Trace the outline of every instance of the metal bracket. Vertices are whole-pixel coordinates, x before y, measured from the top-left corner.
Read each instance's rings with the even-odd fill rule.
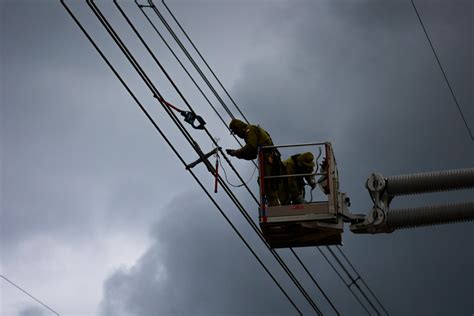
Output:
[[[374,204],[372,209],[367,214],[362,222],[353,223],[350,228],[353,233],[389,233],[393,231],[386,226],[387,212],[389,209],[389,204],[394,197],[387,193],[387,180],[380,174],[374,173],[366,180],[366,187],[371,197]]]
[[[200,158],[199,158],[193,162],[187,165],[186,166],[186,170],[188,170],[194,167],[201,162],[204,162],[206,166],[209,170],[209,162],[207,159],[213,155],[215,155],[221,148],[222,147],[217,147],[215,148],[206,154],[204,154],[200,152]],[[211,172],[213,172],[212,167],[210,171]]]
[[[347,197],[346,193],[339,193],[338,198],[338,208],[340,211],[344,222],[356,223],[363,222],[365,218],[365,214],[354,214],[350,212],[348,208],[351,204],[350,199],[351,198]]]
[[[190,124],[193,128],[198,129],[204,129],[204,126],[206,123],[202,117],[197,115],[193,112],[189,111],[181,111],[180,114],[184,117],[184,121]],[[196,122],[197,120],[197,124]]]

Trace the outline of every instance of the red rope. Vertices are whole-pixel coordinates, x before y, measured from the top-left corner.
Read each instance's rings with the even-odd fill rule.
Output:
[[[168,102],[162,98],[157,96],[155,96],[158,100],[167,106],[170,107],[175,110],[181,113],[181,112],[185,112],[172,104]]]

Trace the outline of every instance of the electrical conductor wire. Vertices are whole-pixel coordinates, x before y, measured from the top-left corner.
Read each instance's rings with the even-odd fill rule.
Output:
[[[352,269],[356,274],[356,278],[357,278],[361,281],[371,294],[379,305],[384,311],[388,316],[389,314],[387,310],[375,294],[370,288],[350,261],[341,249],[342,247],[338,245],[336,247],[341,254]]]
[[[448,79],[445,71],[440,61],[433,44],[430,38],[423,22],[420,15],[414,2],[414,0],[411,0],[411,3],[417,16],[420,23],[434,55],[438,65],[442,73],[446,83],[448,87],[459,112],[467,130],[472,140],[474,141],[474,137],[460,106],[458,102],[453,89]]]
[[[269,246],[251,218],[240,203],[235,197],[231,191],[223,184],[224,189],[238,207],[240,211],[251,225],[256,233],[257,233],[263,242],[265,243],[272,254],[289,276],[297,287],[313,308],[318,314],[320,313],[319,309],[305,290],[281,258],[276,252],[276,251]],[[158,61],[141,36],[115,0],[114,2],[115,4],[136,34],[145,46],[146,48],[160,68],[165,74],[167,78],[171,81],[171,79],[164,69]],[[189,107],[189,103],[185,100],[183,95],[178,91],[177,91],[182,98]],[[212,135],[208,134],[212,141],[216,142]],[[178,89],[173,83],[173,88]],[[228,164],[232,167],[232,165],[228,160]],[[239,177],[240,176],[234,168],[234,170]],[[246,186],[250,193],[252,194],[249,188]],[[246,185],[245,181],[242,185]],[[233,197],[230,196],[231,193]],[[320,288],[318,284],[316,285]],[[217,146],[217,143],[214,144]]]
[[[162,2],[165,7],[183,33],[191,44],[202,60],[214,77],[228,97],[232,102],[240,114],[244,119],[248,124],[249,122],[245,116],[227,90],[223,85],[217,76],[209,65],[193,42],[172,12],[167,5],[164,0],[162,0]]]
[[[162,2],[166,8],[168,12],[172,17],[183,33],[196,51],[202,60],[211,72],[215,78],[224,90],[230,99],[234,104],[239,112],[242,116],[248,122],[244,115],[240,110],[240,109],[229,94],[216,75],[195,45],[194,43],[183,28],[180,23],[167,5],[164,0]],[[388,312],[365,282],[358,272],[356,272],[359,278],[363,283],[384,311],[388,314]],[[305,270],[309,273],[309,272],[298,257],[292,248],[290,248],[299,262],[300,262]],[[353,267],[352,264],[339,247],[338,248],[339,250],[351,267]],[[311,274],[309,274],[317,286],[319,286],[314,279]],[[153,1],[149,0],[150,6],[154,6]],[[341,262],[338,260],[337,262],[344,268]],[[327,298],[325,293],[322,290],[322,294]],[[321,154],[320,150],[318,157],[317,162]],[[337,259],[336,255],[333,252],[333,256]],[[359,289],[364,296],[366,294]],[[330,301],[328,300],[330,304],[334,307]],[[335,309],[335,310],[337,314],[337,310]],[[354,267],[354,271],[356,271]]]
[[[344,266],[340,260],[329,246],[325,246],[328,251],[330,252],[333,257],[339,264],[348,277],[351,281],[350,285],[347,286],[350,287],[351,285],[355,285],[356,287],[369,304],[374,310],[377,314],[378,315],[380,315],[380,313],[376,306],[364,292],[360,287],[357,282],[358,278],[354,279],[349,272]]]
[[[238,200],[223,182],[221,184],[228,195],[244,216],[257,234],[266,245],[269,250],[290,278],[313,308],[318,314],[321,314],[320,310],[303,287],[302,286],[282,259],[266,242],[262,234]],[[163,67],[158,61],[134,26],[116,1],[113,1],[131,27],[150,53],[155,61],[171,83],[188,107],[191,108],[189,104],[174,83]],[[102,19],[102,23],[106,28],[110,28],[109,33],[111,32],[115,35],[116,43],[119,45],[124,45],[118,36],[113,30],[100,11],[95,5],[92,0],[87,3],[94,5],[95,9]],[[149,87],[155,94],[159,94],[158,92],[151,82],[150,83]],[[207,132],[207,129],[203,128],[208,134],[211,140],[217,145],[215,138]],[[146,75],[137,62],[136,67],[139,67],[145,77]],[[126,51],[131,55],[125,46],[121,51]],[[129,57],[130,62],[135,61],[132,55],[131,57],[131,61]],[[182,123],[174,121],[177,125]],[[208,170],[213,168],[208,166]]]
[[[302,266],[305,271],[310,275],[310,277],[318,288],[322,293],[323,295],[328,301],[331,306],[335,311],[338,315],[338,312],[334,305],[329,299],[312,275],[311,275],[306,267],[293,250],[292,249],[293,254],[294,254],[298,261]],[[145,15],[152,26],[161,38],[163,39],[162,35],[159,32],[152,22],[148,17],[145,12],[144,13],[143,7],[151,7],[155,9],[157,11],[153,4],[146,6],[140,5],[135,1],[141,10]],[[234,187],[239,187],[247,184],[250,180],[250,178],[247,182],[242,180],[242,184],[238,185],[235,185],[229,182],[225,169],[221,164],[226,180],[228,184]],[[165,24],[171,34],[175,39],[183,50],[185,49],[175,34],[171,33],[173,31]],[[185,52],[187,56],[193,64],[194,64],[196,68],[197,66],[193,60],[191,59],[192,57],[185,50]],[[259,203],[258,201],[251,191],[247,188],[250,194],[254,197],[254,198],[258,205]],[[159,14],[160,19],[161,19],[162,23],[167,23],[164,18],[160,15]],[[253,228],[257,231],[256,232],[260,233],[261,232],[257,229],[259,228]],[[250,219],[248,219],[249,223],[251,222],[253,225],[253,221]],[[263,236],[261,238],[264,243],[266,243]],[[234,172],[240,177],[235,169],[234,168]],[[257,168],[256,164],[254,162],[255,168]],[[167,43],[168,48],[171,50],[171,49]],[[275,251],[271,249],[270,251],[274,252]],[[268,244],[267,247],[271,248]],[[177,58],[175,54],[173,52],[173,54]],[[278,258],[277,258],[277,260],[282,260]],[[254,169],[254,173],[255,171],[257,169]],[[229,160],[228,163],[230,163]],[[203,76],[202,72],[201,73]],[[248,212],[247,215],[248,217]],[[276,256],[276,251],[275,254]]]
[[[38,299],[31,294],[15,283],[3,275],[0,274],[0,278],[4,279],[7,282],[16,288],[29,297],[56,315],[60,316],[61,315],[49,306]]]
[[[364,309],[367,313],[369,315],[371,315],[370,312],[365,305],[355,293],[352,289],[348,283],[346,283],[343,277],[336,268],[333,264],[320,248],[321,247],[316,247],[317,251],[318,250],[328,263],[338,276],[340,279],[346,286],[359,303]]]
[[[159,133],[185,167],[186,165],[185,161],[151,116],[128,86],[123,79],[91,37],[73,13],[66,4],[64,0],[59,0],[74,21],[100,55],[127,91],[131,96],[148,119]],[[257,255],[248,243],[226,215],[218,204],[206,189],[194,173],[190,170],[188,170],[194,179],[216,207],[234,231],[253,255],[273,281],[286,297],[291,304],[298,312],[301,316],[302,313],[293,301]]]
[[[152,85],[151,82],[143,71],[142,70],[140,74],[140,70],[136,68],[136,69],[142,77],[142,78],[145,82],[148,85]],[[129,53],[128,54],[124,51],[123,51],[124,53],[135,68],[135,63],[139,66],[137,62],[135,60],[134,62],[133,56]],[[116,42],[118,46],[119,45],[120,47],[119,43],[117,43],[117,39],[108,29],[109,33]],[[192,145],[197,145],[189,134],[187,134],[190,138],[190,141]],[[187,130],[186,132],[183,126],[182,131],[185,135],[185,137],[186,137]],[[102,23],[103,21],[101,20],[106,18],[105,17],[99,18],[101,17],[97,16]],[[174,119],[175,122],[178,126],[179,128],[179,122],[176,121],[176,119]],[[184,100],[184,97],[177,91],[181,96]],[[130,60],[130,56],[133,59],[133,60]],[[96,15],[98,14],[95,11]],[[169,77],[167,78],[171,80]],[[176,85],[175,88],[176,89],[177,89]],[[187,103],[185,99],[184,101]],[[187,104],[188,106],[189,108],[189,104]],[[119,37],[118,40],[120,41]],[[163,69],[162,69],[163,71],[165,70]],[[230,163],[229,160],[228,162]],[[234,171],[236,172],[235,169]],[[105,25],[104,26],[105,28]],[[107,27],[106,28],[107,30]],[[113,33],[113,30],[112,31]],[[166,73],[165,74],[166,76]],[[152,90],[153,92],[153,89]],[[304,265],[303,266],[304,268]],[[306,268],[305,269],[306,271]]]

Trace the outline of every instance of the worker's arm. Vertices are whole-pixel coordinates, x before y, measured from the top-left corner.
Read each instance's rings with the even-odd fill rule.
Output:
[[[234,151],[234,156],[241,159],[252,160],[257,158],[258,148],[258,144],[257,131],[253,128],[249,128],[247,131],[245,141],[246,141],[246,145],[239,149]]]

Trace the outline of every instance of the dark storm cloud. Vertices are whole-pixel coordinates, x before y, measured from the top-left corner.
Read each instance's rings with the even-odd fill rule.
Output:
[[[352,212],[365,212],[370,206],[368,197],[363,188],[364,181],[371,172],[377,171],[386,175],[458,168],[471,167],[474,160],[474,147],[445,83],[410,3],[393,2],[381,4],[373,1],[355,2],[332,2],[325,7],[318,3],[308,4],[302,9],[289,9],[283,13],[286,18],[298,20],[290,31],[284,28],[291,23],[275,25],[275,34],[286,34],[291,48],[269,58],[256,60],[247,66],[243,78],[234,88],[238,100],[248,105],[249,116],[270,130],[276,143],[294,143],[328,139],[333,142],[342,180],[342,187],[353,200]],[[464,278],[464,269],[474,262],[474,254],[463,245],[463,241],[473,242],[474,236],[470,223],[451,226],[397,232],[386,236],[356,236],[345,233],[345,248],[386,303],[393,314],[425,314],[470,313],[474,308],[468,294],[473,292],[471,272]],[[420,2],[420,8],[433,35],[433,39],[472,129],[472,2],[456,1],[446,9],[446,2],[427,2]],[[418,197],[395,200],[393,207],[443,203],[457,199],[472,199],[472,191],[465,194]],[[328,9],[321,18],[316,16],[323,8]]]
[[[118,270],[104,283],[103,315],[170,315],[177,314],[282,315],[295,314],[289,304],[227,225],[200,193],[188,193],[164,207],[166,202],[192,180],[176,169],[176,161],[162,140],[153,133],[122,88],[62,9],[45,1],[38,4],[27,1],[18,5],[2,5],[2,27],[12,31],[2,32],[2,90],[1,124],[2,219],[1,248],[14,248],[23,241],[48,233],[75,246],[72,236],[78,236],[90,244],[94,242],[96,230],[114,229],[131,234],[144,231],[147,224],[161,217],[152,230],[153,245],[132,268]],[[239,55],[253,56],[242,70],[240,80],[233,86],[232,93],[250,120],[265,127],[278,144],[330,140],[334,145],[343,187],[353,199],[353,212],[364,212],[370,207],[369,198],[363,187],[364,179],[373,171],[391,174],[473,166],[474,150],[409,2],[343,1],[319,1],[257,6],[239,10],[253,22],[230,35],[217,28],[205,31],[205,55],[225,68]],[[471,269],[474,259],[470,246],[474,237],[471,223],[451,226],[402,231],[380,236],[355,236],[346,231],[344,250],[393,315],[445,314],[471,314],[474,309],[471,297],[474,290]],[[472,86],[472,1],[416,1],[467,118],[473,127]],[[315,249],[298,250],[343,315],[365,314]],[[225,18],[233,11],[206,19],[217,6],[210,1],[193,21],[196,7],[179,6],[186,12],[186,24],[201,30],[217,19],[224,30],[226,23],[242,24],[243,19]],[[404,205],[443,202],[454,197],[444,196],[436,199],[431,197],[400,201]],[[329,310],[311,284],[311,293],[330,315]],[[253,203],[244,200],[251,214],[257,214]],[[298,276],[308,285],[308,277],[297,270]],[[296,291],[290,291],[299,303],[303,300]],[[224,47],[237,47],[226,55]],[[292,264],[287,251],[280,251]],[[82,13],[81,5],[70,1]],[[94,20],[82,15],[88,23]],[[88,24],[95,35],[94,24]],[[240,36],[247,37],[243,45]]]
[[[97,228],[95,224],[133,228],[137,222],[146,223],[156,212],[159,198],[155,193],[158,189],[157,180],[168,178],[175,172],[173,168],[163,168],[169,171],[157,173],[156,165],[167,166],[163,155],[156,156],[162,144],[143,119],[142,115],[131,105],[130,98],[88,44],[81,33],[77,31],[59,4],[53,6],[46,1],[40,2],[2,3],[2,23],[9,31],[2,32],[2,78],[1,125],[2,219],[1,242],[3,247],[14,247],[19,242],[32,237],[45,234],[84,239],[84,230]],[[68,25],[66,29],[56,25]],[[172,190],[174,186],[170,184],[167,189]],[[134,216],[139,212],[141,217]]]
[[[233,90],[246,115],[269,130],[277,143],[289,143],[331,140],[335,147],[344,188],[355,201],[355,211],[365,211],[371,205],[362,185],[369,172],[378,171],[388,174],[472,166],[474,151],[433,58],[410,5],[393,2],[385,4],[364,1],[355,3],[316,2],[269,10],[264,23],[268,28],[267,38],[259,40],[259,51],[264,51],[268,44],[268,54],[256,57],[247,64]],[[229,240],[223,239],[217,245],[212,237],[206,236],[193,246],[176,249],[177,244],[186,244],[186,236],[205,234],[195,225],[183,227],[176,219],[168,218],[155,226],[156,243],[131,270],[117,272],[105,284],[104,314],[117,313],[115,302],[134,315],[144,315],[158,310],[166,314],[195,313],[221,314],[230,311],[240,314],[258,314],[261,307],[241,284],[240,274],[214,273],[230,265],[221,257],[240,256]],[[452,226],[399,232],[384,236],[354,236],[346,233],[346,250],[368,282],[393,314],[424,314],[469,313],[473,309],[468,293],[472,293],[472,283],[461,276],[474,259],[473,254],[460,243],[474,238],[470,224]],[[439,7],[426,11],[441,17],[436,23],[444,25],[443,32],[435,36],[456,83],[470,82],[456,86],[461,100],[469,107],[471,72],[465,72],[471,46],[469,20],[464,9],[467,2],[461,2],[447,13]],[[324,288],[335,298],[346,292],[324,261],[305,250],[305,260],[309,266],[319,267],[321,274],[331,281]],[[361,313],[351,297],[336,303],[344,315]],[[224,255],[204,264],[197,264],[212,249],[220,249]],[[251,289],[261,287],[256,268],[250,263],[247,273],[253,275]],[[199,224],[220,236],[227,236],[214,227],[212,216]],[[237,287],[239,295],[229,292],[221,280],[228,280]],[[455,34],[458,50],[452,51],[445,46]],[[242,309],[242,304],[233,305],[237,302],[252,302],[252,309]],[[217,300],[209,303],[205,293],[216,293]],[[158,293],[153,304],[145,297],[150,293]],[[433,202],[431,198],[420,198],[414,203]],[[214,246],[194,252],[202,243]],[[276,40],[282,51],[272,50]],[[209,278],[207,282],[200,281],[199,274]],[[170,239],[176,234],[180,236],[179,242]],[[447,266],[451,273],[444,273]],[[193,270],[200,265],[201,271]]]
[[[233,232],[207,201],[203,201],[200,194],[190,193],[175,200],[167,207],[167,211],[153,229],[154,244],[132,268],[114,273],[105,283],[102,309],[103,315],[149,315],[153,314],[170,315],[284,315],[293,313],[290,307],[262,269]]]
[[[42,316],[46,315],[41,308],[37,307],[27,307],[20,311],[19,316]]]

